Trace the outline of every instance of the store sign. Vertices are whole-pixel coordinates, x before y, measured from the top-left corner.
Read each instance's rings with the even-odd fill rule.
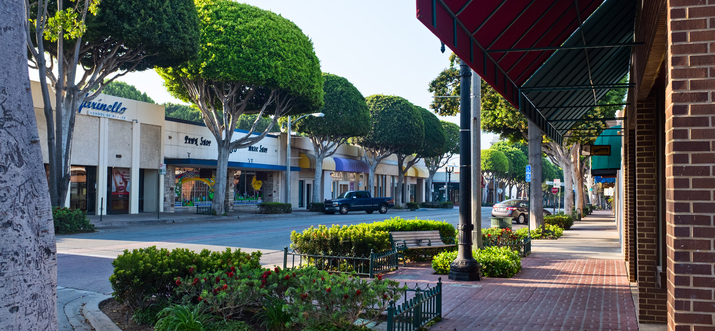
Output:
[[[205,139],[202,137],[198,137],[196,138],[190,137],[187,135],[184,140],[184,144],[191,144],[197,146],[210,146],[211,144],[211,140]]]
[[[269,148],[264,147],[261,145],[259,146],[249,146],[247,151],[252,152],[267,153],[268,149]]]
[[[127,110],[127,108],[123,106],[122,102],[105,103],[101,97],[99,99],[91,101],[86,101],[81,104],[78,111],[79,114],[116,119],[128,121],[129,119],[124,115]]]

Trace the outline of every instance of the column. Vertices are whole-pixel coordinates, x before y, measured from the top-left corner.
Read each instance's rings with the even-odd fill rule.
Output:
[[[96,211],[97,215],[101,214],[106,216],[107,212],[107,206],[109,206],[107,191],[107,168],[108,160],[107,162],[108,154],[108,118],[99,118],[99,154],[97,173],[97,197],[96,204],[97,202]]]
[[[139,212],[139,197],[140,157],[140,151],[141,147],[140,138],[140,125],[138,122],[134,122],[132,128],[132,149],[130,175],[130,207],[129,214],[135,214]]]

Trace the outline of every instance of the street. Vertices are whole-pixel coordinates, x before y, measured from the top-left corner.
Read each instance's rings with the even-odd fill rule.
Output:
[[[126,249],[130,250],[154,245],[170,249],[181,247],[198,251],[205,248],[213,250],[222,250],[227,247],[240,248],[245,251],[259,250],[263,252],[261,260],[264,265],[282,264],[283,248],[290,245],[290,235],[293,230],[300,231],[311,226],[336,224],[343,225],[374,222],[398,216],[408,219],[418,218],[448,222],[456,226],[458,222],[458,209],[421,210],[412,212],[405,210],[391,210],[385,215],[360,212],[353,212],[346,215],[327,215],[298,212],[279,218],[256,220],[214,221],[136,226],[103,230],[93,233],[57,236],[58,264],[58,286],[101,293],[110,294],[111,290],[108,279],[113,270],[110,262]],[[491,207],[481,207],[482,228],[489,228]],[[514,224],[515,229],[524,226]]]

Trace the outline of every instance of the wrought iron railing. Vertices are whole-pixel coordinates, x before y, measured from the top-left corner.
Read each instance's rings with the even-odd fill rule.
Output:
[[[531,241],[530,237],[526,237],[522,239],[512,240],[502,240],[491,242],[485,242],[483,247],[494,247],[492,246],[501,247],[509,247],[513,249],[518,250],[520,256],[525,257],[531,254]]]
[[[398,269],[397,250],[393,249],[376,253],[371,250],[370,257],[360,256],[361,257],[350,256],[332,256],[300,253],[293,250],[289,252],[288,247],[284,247],[284,254],[283,269],[299,267],[310,266],[331,272],[344,273],[350,273],[355,272],[357,275],[372,278],[379,274]]]
[[[408,331],[417,330],[435,319],[442,317],[442,283],[440,277],[438,282],[435,287],[423,290],[418,287],[406,290],[415,292],[415,296],[409,299],[405,296],[405,301],[396,305],[394,301],[391,301],[387,309],[387,331]]]

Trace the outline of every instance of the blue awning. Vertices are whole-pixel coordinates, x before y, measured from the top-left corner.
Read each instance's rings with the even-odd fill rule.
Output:
[[[334,157],[335,165],[335,170],[338,171],[350,172],[369,173],[369,166],[365,162],[358,160],[349,159]]]
[[[165,164],[189,167],[217,167],[217,160],[211,160],[188,158],[184,159],[180,158],[165,158]],[[228,161],[228,168],[240,168],[245,169],[266,170],[285,171],[286,167],[282,165],[273,165],[256,163],[242,162],[236,162]],[[302,168],[292,166],[290,171],[300,171]]]
[[[604,178],[600,176],[594,176],[594,181],[597,183],[615,183],[615,178]]]

